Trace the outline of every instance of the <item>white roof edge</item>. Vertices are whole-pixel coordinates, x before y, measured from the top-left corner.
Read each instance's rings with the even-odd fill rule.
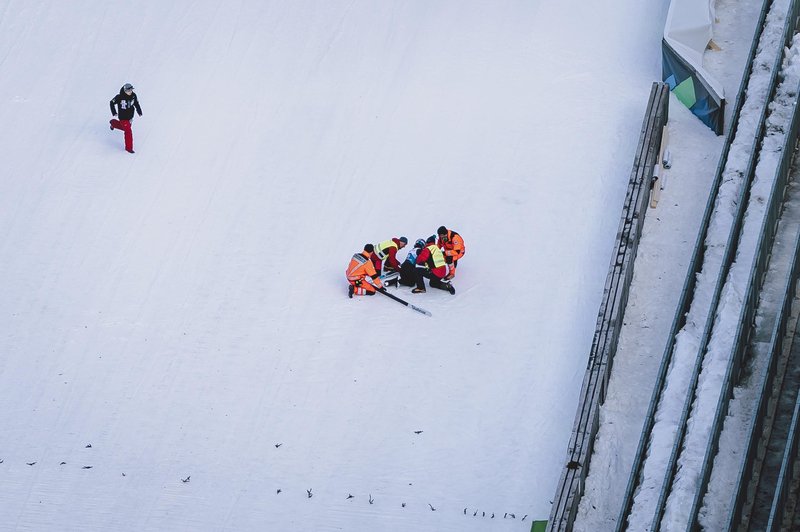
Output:
[[[668,10],[664,31],[664,39],[697,73],[717,95],[720,99],[724,99],[724,86],[703,67],[703,57],[707,46],[713,36],[714,8],[714,0],[699,1],[695,0],[672,0]]]

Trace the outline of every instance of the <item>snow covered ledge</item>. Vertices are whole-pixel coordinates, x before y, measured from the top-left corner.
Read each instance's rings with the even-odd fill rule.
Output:
[[[582,386],[580,398],[564,465],[556,491],[548,523],[548,531],[566,531],[572,529],[589,466],[595,436],[599,427],[599,409],[605,397],[633,274],[633,268],[646,211],[649,205],[649,195],[656,164],[659,160],[663,128],[668,119],[669,90],[665,83],[655,82],[652,87],[631,174],[613,254],[607,277],[593,341]]]

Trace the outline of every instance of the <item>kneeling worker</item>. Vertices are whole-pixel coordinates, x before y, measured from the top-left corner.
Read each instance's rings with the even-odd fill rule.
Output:
[[[430,287],[437,288],[447,291],[454,296],[455,288],[448,282],[442,280],[448,272],[444,255],[441,250],[436,244],[436,236],[430,236],[427,240],[425,246],[419,252],[416,259],[417,271],[417,281],[416,286],[411,293],[422,293],[426,292],[424,281],[426,277],[430,279]]]
[[[346,275],[347,279],[350,284],[348,288],[348,295],[351,299],[355,295],[374,295],[377,288],[382,288],[383,286],[379,275],[376,271],[373,263],[370,258],[374,251],[374,247],[371,243],[364,246],[363,252],[354,254],[350,262],[346,271]],[[367,281],[367,277],[371,277],[372,283]]]

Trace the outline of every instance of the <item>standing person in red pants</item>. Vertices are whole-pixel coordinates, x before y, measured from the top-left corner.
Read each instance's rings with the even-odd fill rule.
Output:
[[[133,91],[133,87],[130,83],[126,83],[115,97],[111,99],[110,106],[112,115],[119,118],[110,120],[111,130],[118,129],[122,130],[124,134],[125,148],[127,152],[133,154],[133,138],[131,126],[131,121],[134,115],[134,108],[140,117],[142,113],[137,96]]]

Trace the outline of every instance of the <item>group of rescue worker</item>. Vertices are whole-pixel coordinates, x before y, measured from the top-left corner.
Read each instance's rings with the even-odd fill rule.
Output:
[[[463,238],[455,231],[440,225],[436,234],[424,239],[417,240],[401,264],[397,256],[398,251],[405,248],[409,240],[403,236],[386,240],[376,244],[369,243],[365,245],[362,252],[354,254],[345,273],[349,284],[348,295],[351,299],[354,295],[373,295],[386,284],[413,286],[412,293],[426,293],[425,278],[429,279],[430,287],[447,291],[451,294],[455,294],[455,289],[452,283],[458,262],[466,254]]]

